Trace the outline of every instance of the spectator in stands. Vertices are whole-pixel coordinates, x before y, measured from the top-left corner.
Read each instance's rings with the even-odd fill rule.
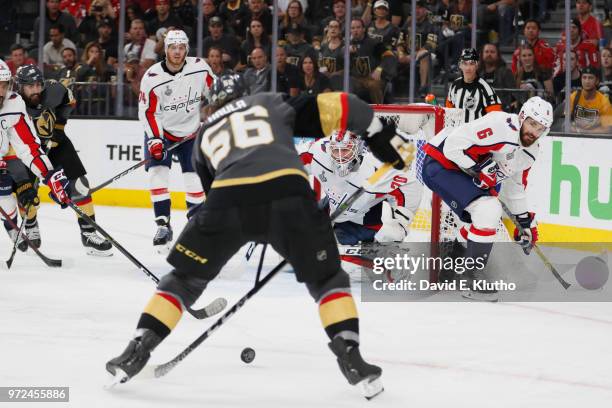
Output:
[[[519,105],[532,96],[539,96],[551,101],[554,93],[551,75],[548,71],[540,69],[535,59],[535,52],[529,44],[525,44],[520,47],[519,63],[515,77],[516,81],[516,87],[524,91],[520,93]]]
[[[232,73],[231,69],[225,67],[223,61],[222,56],[224,51],[218,47],[213,46],[209,48],[206,60],[212,69],[214,74],[218,77],[222,75]]]
[[[99,22],[97,27],[98,33],[97,42],[101,49],[103,53],[103,57],[105,62],[110,65],[114,67],[117,63],[118,56],[117,45],[117,41],[115,36],[113,36],[113,30],[114,26],[112,21],[109,19],[104,19]]]
[[[372,21],[372,15],[377,13],[375,11],[377,1],[367,0],[367,2],[361,2],[357,1],[352,3],[352,17],[361,17],[367,27]],[[391,23],[396,27],[400,27],[403,17],[402,0],[387,0],[388,4],[387,8]]]
[[[583,40],[581,25],[578,19],[574,18],[571,23],[570,35],[571,49],[576,52],[578,59],[578,68],[582,70],[584,67],[591,66],[596,68],[600,67],[598,47],[591,42]],[[555,74],[564,70],[565,54],[565,39],[563,35],[561,39],[557,44],[556,49]]]
[[[330,79],[331,85],[334,89],[338,90],[342,89],[342,76],[344,68],[344,50],[342,37],[341,26],[339,22],[335,20],[330,20],[325,31],[325,36],[319,52],[319,59],[320,71]]]
[[[598,70],[592,67],[587,67],[582,70],[581,79],[582,87],[571,94],[570,101],[571,123],[572,131],[580,133],[608,133],[612,132],[612,107],[608,98],[603,94],[597,90],[599,82],[599,74]]]
[[[389,49],[393,49],[397,45],[400,35],[400,29],[389,21],[389,4],[387,0],[377,0],[374,4],[374,19],[368,27],[367,32],[368,36],[373,39],[381,42]],[[427,10],[424,7],[423,1],[420,1],[420,8],[426,17]]]
[[[289,8],[289,4],[294,0],[278,0],[277,4],[279,9],[278,11],[280,19],[283,19],[287,12]],[[296,0],[300,2],[302,12],[305,13],[309,6],[309,0]]]
[[[333,0],[333,5],[332,9],[333,15],[327,17],[323,19],[320,27],[318,31],[321,33],[331,20],[335,20],[339,22],[341,26],[341,31],[344,32],[344,24],[345,20],[346,10],[345,0]]]
[[[183,24],[192,24],[197,18],[197,10],[194,3],[192,4],[191,0],[172,0],[171,5],[171,13],[177,16],[179,20],[183,22]]]
[[[47,65],[49,69],[58,70],[63,66],[62,52],[64,48],[69,47],[76,49],[76,45],[70,40],[64,37],[64,30],[63,26],[59,24],[54,24],[49,29],[49,36],[51,40],[43,46],[43,62]]]
[[[80,68],[77,72],[77,77],[76,75],[77,82],[109,82],[114,73],[112,68],[104,61],[103,54],[101,47],[96,42],[91,42],[86,45],[82,56]]]
[[[154,18],[148,22],[147,31],[151,37],[151,39],[155,39],[159,40],[162,34],[158,31],[162,28],[166,28],[162,32],[167,31],[169,27],[182,27],[183,23],[178,16],[175,15],[170,9],[170,0],[155,0],[155,11],[156,13]]]
[[[301,26],[303,29],[304,38],[309,44],[312,40],[312,32],[308,25],[304,15],[303,7],[300,1],[296,0],[291,0],[288,5],[288,7],[279,26],[280,32],[280,38],[287,38],[290,27],[297,25]]]
[[[202,0],[203,16],[203,34],[204,38],[210,36],[209,25],[210,27],[210,20],[215,17],[219,17],[217,8],[213,0]],[[196,15],[196,20],[194,20],[193,27],[197,27],[197,13]],[[225,23],[221,17],[221,20],[225,26]]]
[[[299,94],[299,71],[296,66],[287,63],[287,55],[285,49],[282,47],[277,47],[276,51],[277,61],[277,91],[280,92],[289,94],[291,96],[295,96]]]
[[[32,58],[28,57],[25,49],[22,45],[18,44],[13,44],[10,48],[10,59],[6,61],[7,64],[13,75],[15,75],[18,68],[24,65],[36,64],[36,61]]]
[[[428,11],[423,0],[418,0],[416,4],[416,39],[415,44],[419,83],[418,94],[423,97],[428,93],[429,89],[430,69],[432,65],[431,54],[436,52],[438,45],[438,40],[441,36],[440,31],[428,20]],[[409,17],[404,25],[397,47],[397,52],[399,67],[398,66],[399,76],[404,78],[408,78],[411,59],[411,49],[410,45],[411,31],[411,17]]]
[[[535,61],[543,70],[547,70],[552,73],[555,61],[555,51],[547,42],[539,38],[541,28],[540,23],[536,20],[526,20],[523,32],[526,43],[530,45],[533,49],[535,54]],[[512,70],[513,74],[516,74],[520,50],[518,47],[514,52],[512,58]]]
[[[80,44],[84,45],[96,40],[99,36],[98,29],[98,25],[107,18],[113,28],[114,24],[112,17],[113,10],[111,4],[108,0],[93,0],[90,6],[88,15],[84,18],[78,28],[80,35]]]
[[[209,20],[209,28],[210,36],[204,39],[203,44],[203,49],[204,55],[207,55],[210,47],[215,46],[221,48],[223,51],[223,61],[225,66],[233,70],[240,60],[240,44],[236,36],[225,34],[223,22],[220,17],[216,16]]]
[[[361,97],[365,99],[369,99],[369,103],[383,103],[384,97],[384,91],[387,81],[391,79],[396,75],[397,69],[397,61],[393,53],[384,46],[382,42],[377,41],[370,38],[366,35],[363,21],[359,18],[353,18],[351,24],[350,70],[351,77],[354,84],[354,92]]]
[[[478,72],[479,76],[483,79],[493,88],[498,88],[511,89],[516,88],[516,82],[514,77],[501,56],[498,46],[496,44],[486,43],[482,49],[480,56],[481,61]],[[515,100],[515,95],[509,91],[499,91],[495,90],[502,102],[502,107],[504,111],[510,111],[516,108],[511,106]]]
[[[144,21],[144,12],[138,4],[134,3],[126,6],[126,17],[125,21],[126,25],[125,26],[126,32],[128,32],[131,26],[132,21],[137,19]]]
[[[256,48],[262,48],[266,54],[268,61],[271,55],[271,42],[264,29],[263,25],[259,20],[253,19],[250,24],[250,27],[247,33],[247,35],[241,46],[241,65],[245,66],[249,65],[251,52]]]
[[[570,66],[571,70],[570,74],[571,80],[571,86],[570,84],[572,90],[577,89],[581,86],[581,76],[577,61],[577,53],[574,51],[570,51]],[[563,71],[553,78],[553,87],[554,93],[556,97],[557,103],[561,103],[562,100],[565,99],[565,71]]]
[[[287,28],[287,44],[285,45],[285,49],[287,56],[287,62],[297,67],[300,61],[304,56],[309,55],[314,57],[315,59],[317,54],[312,45],[306,41],[304,37],[305,33],[305,28],[301,25],[293,23],[290,27]]]
[[[604,48],[601,50],[602,72],[602,78],[601,82],[599,86],[599,91],[607,95],[612,103],[612,50],[609,48]]]
[[[266,32],[271,33],[272,27],[272,16],[267,6],[264,2],[264,0],[248,0],[248,12],[245,19],[243,20],[238,32],[237,35],[244,39],[246,31],[250,25],[250,20],[255,19],[261,21],[263,25]]]
[[[517,0],[485,0],[487,4],[482,7],[484,11],[483,16],[477,20],[481,26],[484,19],[485,21],[488,15],[493,14],[497,23],[496,28],[499,35],[499,41],[500,45],[505,45],[511,43],[513,39],[513,27],[515,11]]]
[[[157,56],[155,49],[156,43],[147,37],[145,29],[145,24],[142,20],[136,19],[132,21],[129,32],[129,34],[131,41],[125,45],[124,52],[127,58],[128,54],[130,54],[130,58],[134,58],[135,55],[139,61],[139,69],[134,71],[136,72],[145,71],[156,62]],[[125,61],[129,63],[135,61],[129,59]],[[131,81],[135,81],[137,77],[133,77]],[[139,85],[139,78],[138,80],[138,87]]]
[[[597,47],[599,47],[599,41],[604,38],[604,31],[602,23],[600,22],[598,18],[591,14],[592,8],[592,0],[576,0],[576,7],[577,17],[580,23],[584,40],[590,42]]]
[[[57,75],[57,78],[64,86],[69,87],[77,80],[77,72],[80,67],[77,61],[77,53],[75,49],[70,47],[66,47],[62,52],[63,62],[63,68],[60,69]]]
[[[228,30],[242,38],[245,38],[245,33],[240,31],[243,23],[248,17],[249,10],[245,0],[224,0],[219,7],[219,15],[226,23],[228,27]]]
[[[257,47],[252,50],[250,57],[251,67],[246,70],[244,74],[244,78],[246,83],[249,87],[250,94],[253,94],[270,91],[270,68],[265,51],[261,48]]]
[[[319,68],[316,59],[309,55],[305,55],[300,62],[300,75],[299,88],[301,93],[312,95],[317,95],[320,93],[331,92],[331,85],[328,78],[324,75],[319,73]]]
[[[46,33],[44,41],[46,42],[50,40],[49,33],[49,28],[54,25],[61,25],[64,29],[65,37],[74,43],[79,41],[79,36],[74,17],[68,13],[60,11],[59,4],[60,6],[60,0],[46,0],[45,27]],[[39,33],[40,16],[34,20],[34,43],[38,43]]]
[[[457,36],[462,40],[460,48],[464,48],[466,44],[470,42],[472,21],[471,19],[472,15],[472,9],[471,0],[458,0],[455,2],[449,2],[448,11],[449,24],[448,26],[455,36]]]

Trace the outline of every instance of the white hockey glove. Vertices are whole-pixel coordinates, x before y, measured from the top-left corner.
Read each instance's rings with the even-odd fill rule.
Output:
[[[380,230],[376,234],[374,237],[375,241],[380,243],[387,242],[402,242],[408,234],[410,225],[414,216],[414,214],[409,210],[403,207],[398,207],[393,210],[393,218],[384,223]]]

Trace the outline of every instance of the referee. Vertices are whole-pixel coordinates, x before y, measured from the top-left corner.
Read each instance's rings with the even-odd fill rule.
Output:
[[[475,49],[471,48],[466,48],[462,52],[459,59],[459,67],[463,75],[452,82],[446,100],[446,107],[451,108],[460,108],[465,110],[465,123],[479,118],[492,111],[502,111],[501,100],[488,83],[477,75],[479,56]]]

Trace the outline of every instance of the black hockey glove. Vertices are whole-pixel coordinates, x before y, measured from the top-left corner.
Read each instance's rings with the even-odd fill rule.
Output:
[[[31,206],[37,206],[40,204],[40,200],[38,196],[37,190],[31,181],[22,181],[24,182],[17,183],[15,191],[17,196],[18,202],[22,208],[27,208]]]
[[[414,146],[405,138],[397,132],[396,126],[395,122],[381,119],[382,129],[379,131],[367,136],[364,140],[376,158],[383,162],[391,163],[397,170],[402,170],[409,166],[414,157]]]

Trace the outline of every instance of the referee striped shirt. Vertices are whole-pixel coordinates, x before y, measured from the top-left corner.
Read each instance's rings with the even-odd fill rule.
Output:
[[[465,123],[469,122],[479,118],[492,111],[501,111],[501,100],[488,83],[483,79],[479,77],[474,81],[470,83],[465,83],[462,76],[451,83],[446,102],[446,107],[451,108],[460,108],[465,110]]]

